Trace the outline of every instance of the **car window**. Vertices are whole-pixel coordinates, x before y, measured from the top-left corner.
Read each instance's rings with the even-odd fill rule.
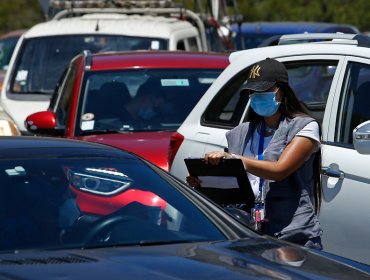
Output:
[[[69,67],[67,71],[66,70],[65,78],[61,81],[62,83],[53,97],[53,101],[57,102],[57,106],[55,110],[56,120],[57,126],[62,127],[66,125],[66,118],[68,115],[68,111],[70,110],[70,106],[69,106],[72,94],[72,91],[76,76],[76,67],[73,66]],[[53,105],[51,102],[51,106]]]
[[[11,58],[12,54],[17,42],[19,37],[18,36],[16,37],[12,37],[8,38],[0,39],[0,69],[2,70],[6,70],[7,67]]]
[[[328,95],[337,66],[338,61],[305,61],[285,62],[289,76],[289,84],[310,113],[321,122],[323,117]],[[240,91],[245,81],[249,68],[247,68],[237,75],[227,83],[215,97],[207,108],[202,118],[202,125],[229,128],[236,126],[240,121],[248,100],[247,96],[241,96]]]
[[[243,113],[248,100],[248,95],[241,95],[240,91],[245,81],[249,68],[244,70],[229,81],[214,98],[206,109],[201,119],[202,125],[206,126],[226,128],[230,128],[234,127],[239,123]]]
[[[361,123],[370,120],[370,65],[354,62],[353,62],[348,64],[346,71],[344,82],[341,92],[341,98],[338,113],[338,118],[335,136],[335,142],[342,144],[346,146],[353,147],[353,142],[352,133],[354,128]]]
[[[178,242],[195,241],[224,240],[225,236],[209,218],[197,206],[157,173],[142,162],[130,157],[126,158],[94,156],[93,149],[89,157],[72,156],[66,157],[0,160],[0,206],[2,215],[0,215],[0,252],[21,249],[49,248],[58,249],[69,247],[94,246],[106,244],[125,245],[129,244],[136,245],[158,241]]]
[[[288,71],[290,85],[296,94],[299,100],[302,101],[309,113],[322,122],[325,108],[328,96],[335,72],[336,72],[338,61],[334,60],[328,61],[310,61],[304,61],[286,62],[285,65]]]
[[[197,38],[195,37],[191,37],[193,38],[187,38],[185,41],[186,46],[187,46],[186,50],[191,51],[199,51],[198,45],[197,42]]]
[[[71,36],[56,36],[36,38],[25,40],[18,56],[17,62],[11,78],[11,93],[18,94],[36,93],[41,94],[51,94],[53,91],[59,78],[71,59],[84,50],[89,50],[92,52],[117,51],[138,50],[149,49],[162,50],[167,49],[167,41],[163,39],[134,37],[120,36],[96,35],[75,35]]]
[[[139,131],[161,131],[165,130],[172,131],[179,127],[207,89],[220,74],[222,69],[132,69],[130,70],[104,71],[89,72],[85,75],[82,88],[83,93],[80,111],[78,115],[81,133],[89,133],[96,130]]]
[[[176,49],[178,50],[182,50],[185,51],[186,49],[185,45],[185,41],[183,40],[179,40],[177,43]]]

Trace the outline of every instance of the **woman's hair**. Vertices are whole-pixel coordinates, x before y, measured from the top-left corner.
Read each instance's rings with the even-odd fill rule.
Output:
[[[293,118],[299,115],[307,115],[312,117],[308,111],[305,108],[301,101],[297,97],[292,88],[286,83],[276,83],[276,85],[283,93],[281,103],[279,107],[279,111],[288,118]],[[315,211],[318,215],[321,204],[322,197],[321,176],[321,149],[316,154],[314,161],[314,201]],[[252,135],[257,127],[257,124],[259,124],[263,118],[263,117],[255,113],[253,109],[249,109],[245,119],[251,123]],[[321,124],[318,122],[320,133],[320,139],[321,137]]]

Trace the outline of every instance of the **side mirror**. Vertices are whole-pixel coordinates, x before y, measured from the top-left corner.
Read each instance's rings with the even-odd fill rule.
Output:
[[[54,112],[50,111],[42,111],[30,115],[26,118],[25,122],[25,126],[27,130],[33,134],[39,135],[50,136],[62,136],[64,132],[64,128],[57,128],[56,123],[56,117]]]
[[[235,218],[241,223],[249,228],[253,230],[255,230],[255,221],[252,216],[247,212],[243,210],[236,208],[228,207],[224,207],[224,210],[229,213],[229,214]]]
[[[353,131],[353,143],[356,150],[361,154],[370,154],[370,121],[366,121],[358,125]]]

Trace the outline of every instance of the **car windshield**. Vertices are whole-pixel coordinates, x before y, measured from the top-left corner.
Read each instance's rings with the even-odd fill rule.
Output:
[[[19,57],[11,79],[11,92],[15,94],[25,94],[30,93],[35,94],[51,94],[53,91],[63,71],[73,57],[85,50],[89,50],[94,53],[96,52],[117,51],[140,50],[162,50],[167,49],[167,41],[163,39],[139,37],[118,36],[98,35],[74,35],[72,36],[54,36],[35,38],[25,40],[19,54]]]
[[[136,69],[132,70],[123,70],[86,73],[83,89],[83,100],[79,108],[80,124],[80,134],[86,134],[109,130],[125,132],[126,131],[173,131],[178,128],[205,92],[222,71],[222,69]]]
[[[0,40],[0,70],[7,70],[7,67],[11,58],[12,54],[17,42],[19,37],[18,36],[16,37],[12,37],[1,39]]]
[[[126,158],[93,156],[80,156],[53,158],[29,158],[0,160],[0,224],[0,252],[11,252],[24,249],[44,249],[87,248],[118,245],[145,245],[157,243],[168,243],[219,240],[226,240],[225,236],[208,217],[204,214],[185,196],[157,173],[142,162],[131,156]]]

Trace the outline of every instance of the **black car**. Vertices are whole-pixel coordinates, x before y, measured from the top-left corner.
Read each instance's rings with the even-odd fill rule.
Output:
[[[258,234],[248,227],[248,219],[241,223],[238,219],[243,219],[242,212],[230,214],[200,194],[159,168],[134,155],[112,147],[86,142],[53,138],[23,137],[1,137],[0,142],[0,275],[2,279],[241,279],[370,279],[370,270],[367,266],[326,253],[307,249]]]

